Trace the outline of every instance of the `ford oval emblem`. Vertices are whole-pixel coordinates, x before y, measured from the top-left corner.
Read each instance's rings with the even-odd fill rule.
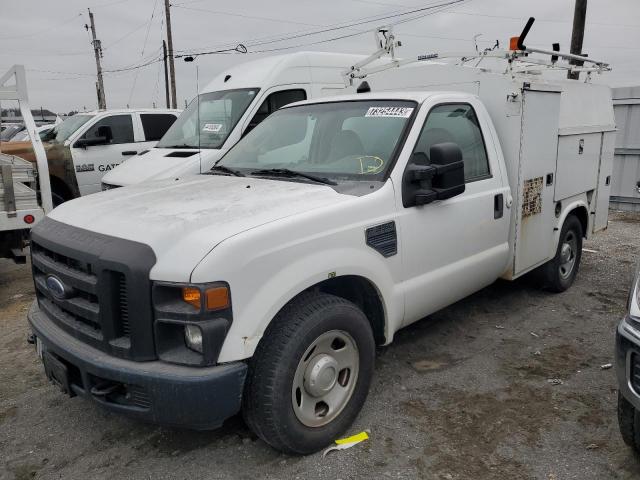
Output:
[[[64,299],[67,294],[67,290],[63,282],[59,278],[54,275],[48,275],[46,278],[46,285],[50,293],[55,297],[60,299]]]

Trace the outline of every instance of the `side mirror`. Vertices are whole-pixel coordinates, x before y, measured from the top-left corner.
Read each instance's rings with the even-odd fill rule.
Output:
[[[430,149],[430,163],[425,152],[416,152],[407,166],[403,176],[403,206],[408,207],[427,204],[437,200],[444,200],[459,195],[465,191],[464,166],[461,150],[457,144],[448,142],[432,145]]]
[[[83,138],[78,139],[75,143],[73,147],[80,148],[87,148],[88,146],[105,145],[109,143],[109,140],[104,136],[95,136],[97,137]]]
[[[112,130],[110,126],[106,125],[102,125],[97,128],[96,136],[85,136],[77,140],[74,146],[76,147],[85,148],[89,146],[105,145],[111,143],[113,136]]]
[[[104,137],[106,139],[106,143],[110,143],[113,139],[113,135],[111,127],[107,125],[98,126],[96,138],[100,138]]]

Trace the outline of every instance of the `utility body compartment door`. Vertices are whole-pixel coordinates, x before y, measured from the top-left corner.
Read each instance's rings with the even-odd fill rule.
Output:
[[[523,94],[523,106],[518,181],[517,191],[514,197],[516,208],[514,274],[518,275],[548,261],[554,239],[555,217],[554,190],[556,183],[556,163],[558,148],[558,136],[560,105],[560,92],[544,90],[540,91],[524,89]]]
[[[616,131],[605,131],[602,135],[602,143],[598,176],[598,185],[596,195],[595,210],[592,206],[592,214],[596,217],[592,227],[594,232],[607,228],[608,224],[609,202],[611,190],[611,185],[613,164],[616,136]]]

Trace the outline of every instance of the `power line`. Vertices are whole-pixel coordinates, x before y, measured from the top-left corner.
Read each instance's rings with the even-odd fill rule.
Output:
[[[529,18],[503,15],[483,14],[484,13],[453,11],[446,12],[450,14],[483,17],[515,20],[523,22]],[[617,24],[598,22],[586,22],[587,25],[592,25],[616,27],[640,28],[640,24]],[[548,20],[535,18],[537,23],[572,23],[572,20]],[[365,1],[363,0],[354,0],[357,1]]]
[[[289,40],[297,39],[343,29],[348,29],[355,26],[376,22],[427,11],[462,3],[469,1],[467,0],[450,0],[449,2],[434,4],[405,12],[398,12],[368,17],[350,23],[345,25],[331,26],[319,30],[290,35],[271,40],[253,43],[249,43],[247,47],[253,47],[276,43]],[[359,31],[352,34],[340,36],[333,39],[329,39],[305,44],[299,46],[306,46],[320,43],[324,43],[367,33],[367,31]],[[226,52],[234,49],[221,49],[221,50],[209,52],[192,52],[189,54],[194,56]],[[292,46],[290,47],[281,47],[272,49],[256,51],[251,53],[262,53],[272,51],[276,51],[298,47]]]
[[[307,29],[305,30],[300,30],[280,35],[273,35],[256,38],[249,40],[245,39],[223,44],[217,44],[199,48],[204,49],[222,49],[226,52],[226,48],[230,48],[241,42],[245,44],[253,44],[258,41],[261,45],[267,44],[265,42],[271,41],[272,44],[292,38],[298,35],[303,36],[306,34],[314,34],[316,31]],[[385,18],[385,15],[400,13],[396,10],[387,13],[353,19],[329,25],[314,25],[325,29],[316,33],[319,33],[346,28],[348,29],[354,22],[359,22],[358,24],[377,22]],[[440,5],[438,4],[432,7],[433,4],[425,5],[424,8],[434,8]],[[178,50],[182,53],[192,51],[193,49]],[[359,30],[362,32],[368,32],[371,30]]]
[[[190,7],[185,7],[180,4],[172,4],[172,7],[187,10],[204,12],[216,14],[226,16],[230,16],[243,18],[250,19],[293,24],[317,27],[321,25],[307,23],[281,19],[243,14],[231,12],[217,11],[207,9]]]
[[[267,53],[286,50],[303,47],[316,45],[335,41],[344,39],[349,38],[360,35],[364,33],[370,33],[367,31],[362,32],[358,32],[339,36],[307,43],[303,44],[288,46],[278,47],[269,49],[259,50],[255,50],[247,53]],[[401,23],[403,23],[419,19],[431,14],[437,13],[442,10],[437,10],[439,11],[431,12],[418,16],[414,18],[408,19]],[[442,7],[446,7],[448,5],[443,3]],[[455,39],[458,40],[465,40],[463,39]],[[451,2],[454,3],[459,3],[457,2]]]
[[[63,26],[80,17],[84,15],[81,12],[71,17],[61,23],[53,25],[50,27],[33,33],[14,36],[4,36],[0,37],[0,40],[13,39],[18,39],[31,37],[40,35]]]
[[[136,27],[135,28],[124,35],[120,37],[116,40],[108,44],[107,46],[103,47],[103,50],[106,50],[110,48],[116,44],[127,38],[133,34],[146,26],[151,22],[147,21],[142,24]]]
[[[158,0],[155,0],[153,6],[151,16],[148,22],[147,30],[145,36],[141,53],[141,57],[144,58],[144,52],[146,48],[150,30],[156,10]],[[138,75],[140,70],[136,68],[136,73],[133,81],[128,99],[127,104],[130,104],[135,88],[137,81]]]

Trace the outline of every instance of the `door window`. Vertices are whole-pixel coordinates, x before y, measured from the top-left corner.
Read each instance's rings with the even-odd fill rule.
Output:
[[[104,118],[95,123],[82,137],[87,139],[105,136],[108,138],[108,144],[134,143],[134,136],[132,119],[130,114],[123,115],[115,115]]]
[[[465,181],[469,182],[491,177],[486,150],[482,134],[476,114],[472,106],[468,104],[443,104],[435,107],[430,111],[415,147],[414,152],[424,152],[429,159],[431,146],[439,143],[452,142],[457,144],[462,151],[465,173]]]
[[[244,133],[245,134],[254,128],[272,113],[284,106],[299,101],[306,100],[307,97],[304,89],[294,89],[275,92],[267,96],[267,97],[260,106],[252,119]]]
[[[169,128],[176,120],[176,116],[171,114],[165,114],[153,113],[151,114],[142,114],[140,115],[146,141],[159,141]]]

